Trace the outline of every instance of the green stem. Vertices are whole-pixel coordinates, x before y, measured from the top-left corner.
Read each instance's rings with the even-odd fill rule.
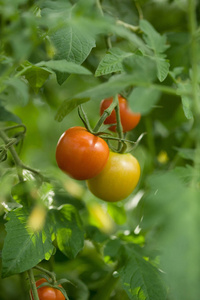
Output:
[[[35,282],[34,273],[33,275],[33,271],[31,268],[29,271],[28,269],[28,273],[30,285],[33,297],[33,300],[40,300],[38,295],[37,288]]]
[[[116,127],[119,139],[117,152],[122,152],[122,153],[124,152],[126,147],[125,148],[123,147],[127,144],[122,141],[124,137],[122,124],[121,123],[120,110],[119,105],[118,96],[115,96],[117,99],[114,100],[117,101],[117,104],[115,108],[116,117],[117,123],[117,127]]]
[[[35,266],[34,269],[36,269],[44,273],[46,273],[52,280],[54,285],[56,282],[56,277],[54,273],[55,272],[48,271],[48,270],[43,268],[39,266]]]
[[[23,176],[22,172],[21,161],[13,145],[12,144],[9,148],[9,150],[12,156],[15,163],[18,175],[20,181],[23,181]],[[10,142],[10,140],[3,130],[0,130],[0,137],[1,137],[5,144],[9,144]]]
[[[112,102],[110,106],[105,110],[104,111],[102,115],[98,121],[96,125],[93,130],[94,133],[98,133],[106,118],[110,115],[117,105],[118,101],[118,98],[116,97],[114,97]]]
[[[109,277],[107,277],[104,285],[103,288],[101,287],[94,298],[94,300],[109,300],[110,298],[110,296],[119,279],[119,277],[117,277],[117,278],[113,276],[113,273],[112,273],[107,276]]]

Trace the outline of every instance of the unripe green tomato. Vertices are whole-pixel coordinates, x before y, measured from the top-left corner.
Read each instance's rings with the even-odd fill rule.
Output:
[[[105,201],[110,202],[114,202],[119,201],[124,199],[130,195],[137,185],[140,177],[141,172],[140,165],[138,161],[134,156],[129,153],[123,154],[118,153],[110,152],[108,160],[104,168],[98,175],[91,179],[87,180],[87,185],[90,191],[97,197]]]

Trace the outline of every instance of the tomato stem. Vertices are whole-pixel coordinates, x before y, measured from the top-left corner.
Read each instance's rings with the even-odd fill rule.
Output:
[[[117,122],[117,127],[116,127],[119,139],[118,144],[117,152],[122,153],[124,153],[127,147],[125,142],[123,140],[124,136],[123,129],[121,122],[120,111],[118,97],[118,96],[117,94],[114,98],[114,99],[117,103],[116,107],[115,105],[115,110]]]
[[[56,277],[54,272],[49,271],[46,269],[39,266],[35,266],[34,269],[36,269],[48,275],[52,280],[53,286],[56,282]]]
[[[114,97],[112,102],[110,106],[105,110],[104,111],[97,123],[93,130],[94,133],[98,133],[101,127],[106,119],[112,112],[114,110],[118,103],[118,98],[116,97],[118,96]]]
[[[36,285],[34,276],[33,271],[31,268],[29,271],[28,269],[28,275],[31,289],[33,298],[33,300],[39,300],[39,298]]]

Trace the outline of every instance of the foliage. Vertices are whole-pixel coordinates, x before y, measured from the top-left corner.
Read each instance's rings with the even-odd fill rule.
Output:
[[[0,7],[0,181],[0,250],[1,264],[0,296],[1,300],[27,299],[30,286],[38,274],[37,266],[55,273],[58,278],[66,278],[67,282],[61,282],[69,299],[94,300],[106,299],[185,300],[195,300],[200,298],[199,240],[200,156],[200,103],[199,99],[200,67],[200,35],[199,18],[200,4],[194,0],[100,0],[47,0],[43,1],[21,0],[0,0]],[[92,127],[98,124],[100,100],[119,94],[127,99],[132,110],[142,114],[140,124],[125,136],[132,142],[145,132],[143,138],[132,151],[140,163],[142,172],[139,184],[128,198],[118,203],[105,203],[91,194],[84,181],[76,181],[61,172],[56,165],[55,152],[58,139],[63,132],[72,126],[83,125],[76,110],[82,104]],[[26,281],[28,273],[30,284]]]

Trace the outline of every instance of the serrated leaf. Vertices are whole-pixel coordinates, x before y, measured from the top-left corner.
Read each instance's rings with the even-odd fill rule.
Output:
[[[165,300],[167,296],[166,289],[163,282],[161,278],[162,274],[152,265],[148,262],[136,252],[132,249],[129,254],[129,258],[123,267],[119,270],[119,274],[123,285],[123,287],[126,292],[131,300],[161,300],[159,299]]]
[[[51,209],[49,213],[50,215],[51,220],[53,220],[53,230],[57,238],[57,241],[58,247],[67,257],[71,258],[75,258],[76,256],[80,251],[83,247],[84,241],[84,233],[79,215],[76,209],[73,205],[67,204],[62,206],[57,209]]]
[[[134,88],[128,98],[130,108],[135,112],[139,112],[143,115],[144,115],[150,112],[154,107],[154,106],[158,101],[160,97],[161,93],[161,92],[151,87],[149,88],[139,87],[135,87],[137,88]]]
[[[55,71],[60,71],[58,72],[65,73],[78,74],[91,75],[91,72],[87,69],[84,67],[77,64],[76,63],[64,60],[52,60],[50,61],[44,61],[39,63],[38,65],[43,66],[44,66],[51,69]]]
[[[120,72],[123,71],[123,66],[122,62],[124,58],[133,54],[129,53],[123,51],[118,48],[111,48],[106,54],[100,62],[95,73],[95,76],[100,76],[116,72]]]
[[[157,69],[157,75],[158,79],[162,82],[167,76],[169,72],[169,63],[165,58],[165,57],[162,53],[169,47],[166,42],[167,42],[166,37],[165,35],[160,35],[154,28],[147,20],[141,20],[140,23],[140,27],[144,34],[144,39],[149,47],[153,50],[154,54],[154,56],[152,57],[155,61]]]
[[[16,115],[7,110],[2,106],[0,104],[0,121],[11,121],[19,124],[21,123],[21,119]]]
[[[165,59],[159,56],[157,56],[153,59],[155,59],[157,70],[157,76],[160,82],[164,81],[166,78],[169,72],[169,68],[170,66],[169,62]]]
[[[162,53],[169,47],[166,43],[166,36],[164,35],[160,35],[154,28],[147,20],[142,19],[141,21],[140,19],[140,28],[143,32],[144,34],[144,38],[149,47],[156,53]]]
[[[73,26],[70,24],[58,30],[53,34],[51,35],[51,39],[53,43],[56,50],[55,60],[60,60],[64,59],[68,61],[68,62],[72,62],[76,64],[82,64],[89,54],[91,50],[95,45],[95,41],[93,37],[79,27],[77,26]],[[57,73],[57,79],[59,84],[61,84],[66,80],[68,76],[67,74],[63,74]]]
[[[29,214],[22,208],[18,208],[8,214],[9,220],[6,225],[6,230],[7,232],[2,253],[2,277],[6,277],[10,276],[14,274],[23,272],[35,266],[44,259],[48,260],[51,256],[53,252],[54,248],[51,241],[51,233],[46,225],[41,232],[33,232],[28,228],[27,223],[28,218]]]

